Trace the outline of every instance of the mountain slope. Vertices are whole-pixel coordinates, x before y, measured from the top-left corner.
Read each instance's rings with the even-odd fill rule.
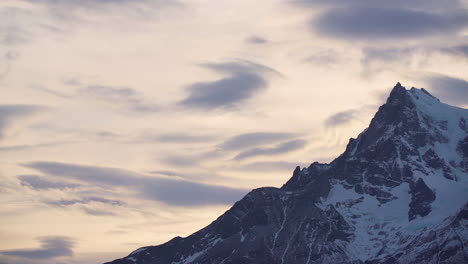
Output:
[[[392,91],[386,103],[381,106],[367,129],[355,139],[351,139],[344,153],[329,164],[313,163],[307,168],[296,168],[291,179],[280,188],[261,188],[253,190],[210,225],[186,238],[175,238],[165,244],[138,249],[126,257],[109,263],[115,264],[204,263],[208,264],[249,263],[305,263],[468,263],[468,110],[454,107],[444,104],[423,89],[412,88],[408,91],[398,83]]]

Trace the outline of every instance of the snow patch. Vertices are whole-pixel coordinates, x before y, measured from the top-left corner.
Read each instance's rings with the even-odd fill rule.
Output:
[[[136,250],[129,254],[132,255],[133,255],[143,251],[147,249],[147,247],[144,247],[140,248]]]
[[[137,260],[137,259],[133,257],[127,257],[126,260],[131,260],[129,261],[136,262]]]

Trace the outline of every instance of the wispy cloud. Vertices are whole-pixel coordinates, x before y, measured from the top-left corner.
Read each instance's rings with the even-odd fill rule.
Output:
[[[292,0],[291,3],[303,6],[322,7],[339,7],[343,8],[348,7],[368,7],[391,8],[412,8],[432,10],[436,8],[440,10],[451,9],[455,9],[460,8],[460,1],[456,0],[447,0],[443,1],[437,0],[414,0],[410,1],[404,0],[384,1],[364,0],[356,0],[352,1],[344,0]]]
[[[116,215],[116,213],[104,210],[88,208],[89,207],[83,207],[82,209],[86,214],[96,216],[112,216]]]
[[[375,62],[385,62],[383,63],[395,62],[395,61],[400,63],[404,61],[408,61],[418,50],[418,49],[414,47],[392,48],[375,48],[373,47],[371,48],[368,47],[363,49],[363,56],[361,60],[361,63],[366,65]]]
[[[60,145],[77,143],[79,141],[69,141],[65,142],[66,141],[62,142],[44,143],[39,144],[21,145],[16,145],[4,146],[0,147],[0,152],[10,152],[21,151],[39,148],[43,148],[52,147]]]
[[[296,134],[291,133],[269,132],[257,132],[251,133],[241,134],[230,138],[221,144],[220,148],[227,151],[237,150],[257,146],[268,144],[283,140],[297,136]]]
[[[217,137],[212,135],[208,135],[192,134],[187,133],[173,132],[175,133],[155,135],[150,133],[146,133],[138,137],[135,141],[138,142],[150,142],[171,143],[179,143],[183,144],[192,143],[204,143],[214,141]]]
[[[221,63],[217,64],[213,63],[202,64],[201,66],[216,72],[227,75],[228,76],[214,81],[194,83],[187,88],[189,95],[178,104],[189,108],[207,109],[232,109],[254,96],[258,92],[267,88],[268,82],[265,76],[269,73],[279,74],[278,72],[266,66],[247,61],[235,61],[237,62]]]
[[[437,74],[431,74],[424,78],[427,84],[429,89],[435,96],[439,98],[443,101],[447,103],[452,104],[463,106],[468,106],[468,81],[458,78]]]
[[[253,157],[258,156],[269,156],[282,154],[297,150],[304,147],[305,146],[307,142],[304,140],[297,139],[299,140],[294,140],[279,144],[273,147],[265,148],[256,148],[247,150],[240,153],[233,158],[236,160],[242,160]]]
[[[454,55],[459,57],[468,58],[468,45],[458,45],[458,46],[442,48],[441,51],[447,53]]]
[[[85,8],[94,8],[108,6],[117,6],[124,4],[136,4],[137,7],[140,5],[158,5],[160,6],[166,4],[170,4],[170,1],[166,0],[139,0],[137,4],[134,0],[82,0],[78,1],[72,0],[24,0],[37,4],[45,4],[51,6],[69,6]],[[178,1],[173,1],[176,2]]]
[[[74,95],[72,94],[67,93],[55,90],[40,86],[37,86],[33,88],[36,90],[37,90],[53,95],[60,98],[69,99],[73,98]]]
[[[201,157],[198,155],[167,155],[162,158],[162,162],[169,165],[180,167],[191,167],[195,166],[200,165],[201,161],[203,161],[203,157]]]
[[[328,50],[323,50],[316,52],[302,60],[305,61],[303,62],[310,63],[322,66],[329,66],[337,64],[339,61],[343,59],[343,55],[331,49],[326,49]]]
[[[202,152],[190,154],[180,153],[182,154],[168,154],[160,159],[166,164],[178,167],[200,167],[201,163],[207,160],[210,160],[224,156],[227,153],[217,150]]]
[[[157,104],[147,100],[143,94],[133,88],[116,86],[88,84],[89,85],[83,84],[79,80],[65,81],[65,84],[77,88],[73,91],[69,92],[65,92],[40,86],[33,87],[35,90],[50,94],[63,99],[68,99],[70,100],[75,99],[94,100],[112,107],[117,107],[127,111],[140,113],[152,113],[157,112],[161,109]]]
[[[81,87],[77,91],[77,95],[80,96],[91,99],[94,99],[109,103],[122,105],[129,110],[132,111],[144,113],[150,113],[155,112],[159,110],[159,106],[155,104],[146,102],[143,96],[134,89],[126,87],[119,87],[100,85],[90,85]]]
[[[80,186],[79,184],[70,183],[58,181],[54,181],[47,179],[47,178],[36,175],[20,175],[16,177],[20,180],[21,184],[21,185],[29,187],[32,189],[38,190],[53,189],[65,189],[70,188],[68,189],[76,188]]]
[[[155,170],[151,171],[146,172],[148,173],[158,175],[168,176],[173,177],[177,176],[182,177],[184,177],[184,175],[185,174],[174,171],[162,170]]]
[[[351,110],[348,110],[336,113],[328,117],[324,122],[324,124],[328,127],[332,127],[341,125],[346,124],[350,122],[354,119],[356,114],[358,111],[354,109],[349,109]]]
[[[21,249],[0,251],[0,255],[20,257],[30,259],[51,259],[56,257],[69,256],[73,256],[73,248],[75,244],[74,240],[68,237],[58,236],[57,237],[51,236],[37,238],[40,242],[40,247],[36,249]]]
[[[0,140],[4,137],[5,130],[10,124],[14,122],[18,119],[26,116],[30,116],[39,112],[40,112],[46,109],[40,106],[32,105],[10,104],[12,105],[0,105]]]
[[[86,18],[93,14],[93,18],[106,12],[113,11],[113,15],[119,14],[119,15],[147,17],[151,19],[150,15],[154,15],[163,8],[172,7],[181,7],[183,6],[181,2],[177,0],[141,0],[137,1],[127,0],[82,0],[78,1],[70,0],[24,0],[33,4],[46,6],[50,14],[54,17],[68,22],[72,21],[75,22],[79,21],[80,22],[86,21]],[[104,16],[100,19],[104,19],[109,16]]]
[[[221,204],[229,204],[239,199],[248,192],[247,190],[222,186],[172,179],[151,177],[120,169],[103,167],[87,166],[54,162],[32,162],[23,165],[39,171],[45,174],[77,180],[88,184],[92,183],[104,186],[117,186],[131,189],[139,193],[140,197],[147,199],[156,200],[170,205],[183,206],[199,206]]]
[[[440,14],[426,11],[400,8],[376,7],[348,7],[346,8],[333,8],[325,11],[310,22],[311,29],[323,35],[339,38],[350,39],[392,39],[421,37],[433,35],[442,35],[453,34],[461,30],[468,25],[468,15],[462,11],[453,11]]]
[[[126,203],[122,201],[109,199],[100,197],[85,197],[87,198],[77,199],[66,199],[45,201],[46,204],[59,207],[64,206],[70,206],[78,204],[82,204],[99,203],[114,206],[122,206],[126,205]]]
[[[28,16],[31,16],[31,12],[30,12],[25,9],[21,8],[17,8],[13,6],[6,7],[0,8],[0,17],[2,17],[2,22],[0,25],[0,44],[11,48],[29,42],[33,34],[30,28],[27,27],[24,19],[28,18]]]
[[[264,161],[260,162],[255,162],[242,165],[237,169],[248,171],[270,172],[271,171],[292,171],[294,170],[296,166],[305,166],[306,164],[299,163],[295,162],[277,161]]]
[[[260,36],[254,35],[249,37],[246,40],[247,43],[251,44],[255,44],[259,45],[260,44],[264,44],[268,43],[268,40]]]
[[[5,52],[3,56],[0,56],[0,79],[2,79],[6,77],[10,71],[13,61],[17,59],[19,57],[19,53],[15,52],[10,50],[10,51]],[[1,30],[0,33],[1,35]]]

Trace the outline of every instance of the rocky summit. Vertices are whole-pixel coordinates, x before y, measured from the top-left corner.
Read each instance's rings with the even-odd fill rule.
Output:
[[[364,264],[417,263],[468,263],[468,110],[444,104],[424,89],[406,89],[398,83],[393,89],[385,104],[381,106],[368,127],[355,139],[350,140],[343,154],[328,164],[314,162],[307,168],[296,168],[291,179],[280,188],[267,187],[253,190],[226,212],[205,228],[185,238],[177,237],[164,244],[137,249],[128,256],[108,263],[115,264],[245,264],[249,263],[262,264],[360,263]]]

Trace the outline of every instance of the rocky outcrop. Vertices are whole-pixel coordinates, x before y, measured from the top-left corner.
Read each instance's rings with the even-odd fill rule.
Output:
[[[420,178],[415,182],[410,183],[410,190],[409,192],[411,196],[411,200],[409,204],[408,218],[410,222],[418,216],[424,217],[428,215],[431,211],[431,204],[435,199],[436,197],[433,191],[427,186],[422,178]]]

